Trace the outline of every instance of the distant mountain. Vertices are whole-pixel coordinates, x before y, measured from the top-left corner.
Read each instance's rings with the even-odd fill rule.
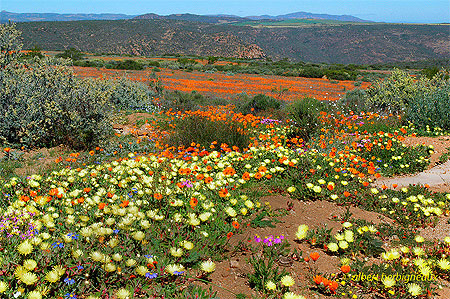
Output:
[[[152,13],[136,16],[134,19],[161,19],[170,20],[189,21],[206,23],[215,24],[220,24],[238,22],[244,21],[249,20],[238,16],[230,15],[200,15],[185,13],[187,14],[173,14],[165,16],[160,15]]]
[[[134,18],[137,19],[165,19],[174,20],[191,21],[218,24],[240,22],[252,20],[271,20],[278,21],[296,19],[316,19],[331,20],[351,22],[372,22],[349,15],[338,15],[320,14],[316,14],[305,12],[296,12],[288,14],[275,16],[268,15],[254,16],[241,17],[234,15],[222,15],[224,14],[213,15],[179,14],[173,14],[165,16],[152,13],[141,15]]]
[[[154,13],[150,13],[141,15],[111,14],[69,14],[47,13],[17,13],[5,11],[0,11],[0,23],[7,23],[8,21],[17,22],[54,21],[68,21],[91,20],[121,20],[134,19],[173,20],[197,22],[213,24],[218,24],[235,23],[256,20],[268,20],[279,21],[295,19],[316,19],[342,21],[357,22],[371,22],[349,15],[338,15],[316,14],[305,12],[298,12],[282,15],[275,16],[267,15],[242,17],[234,15],[216,14],[218,15],[201,15],[186,13],[182,14],[160,15]]]
[[[5,11],[4,10],[0,12],[0,23],[15,22],[24,22],[47,21],[66,21],[89,20],[117,20],[130,19],[135,17],[135,16],[123,14],[69,14],[47,13],[16,13]]]
[[[248,16],[244,18],[255,20],[280,20],[301,19],[320,19],[331,20],[351,22],[373,22],[371,21],[365,20],[349,15],[337,15],[321,14],[317,14],[305,12],[297,12],[283,15],[273,16],[268,15],[254,16]]]

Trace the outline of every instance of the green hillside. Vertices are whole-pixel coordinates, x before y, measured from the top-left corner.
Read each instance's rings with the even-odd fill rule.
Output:
[[[249,26],[219,25],[174,20],[119,20],[113,21],[36,22],[28,23],[19,23],[17,27],[23,34],[25,48],[30,48],[37,44],[46,50],[61,50],[74,47],[87,52],[144,55],[161,55],[170,53],[188,55],[252,58],[270,58],[275,60],[286,58],[296,61],[304,61],[348,64],[349,63],[368,64],[450,58],[450,25],[417,25],[395,24],[334,24],[329,25],[322,23],[316,26],[310,26],[271,28],[256,28]]]

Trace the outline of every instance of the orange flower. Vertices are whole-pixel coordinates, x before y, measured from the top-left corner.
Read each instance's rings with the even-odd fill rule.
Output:
[[[314,261],[317,261],[320,256],[321,255],[317,252],[314,252],[310,254],[310,258]]]
[[[232,225],[235,229],[239,229],[240,225],[239,222],[235,221],[234,222],[233,220]]]
[[[342,267],[340,268],[343,273],[346,273],[350,272],[351,269],[350,266],[346,265],[342,265],[344,266],[340,266]]]
[[[21,194],[20,199],[21,201],[28,202],[30,199],[28,196],[22,195]]]
[[[85,197],[82,197],[78,198],[77,202],[78,200],[78,203],[83,203],[85,199],[83,198]]]
[[[318,275],[313,278],[313,279],[315,283],[319,285],[320,284],[323,282],[323,277],[319,275]]]
[[[250,179],[250,174],[248,172],[244,172],[242,176],[242,179],[246,181]]]
[[[197,205],[198,203],[198,200],[194,197],[193,196],[190,200],[190,205],[193,210]]]
[[[83,191],[87,193],[91,191],[91,188],[87,187],[88,188],[84,188]]]
[[[219,192],[219,196],[222,197],[226,197],[228,194],[228,190],[225,188],[221,189]]]
[[[229,232],[228,234],[227,232],[227,237],[228,239],[232,237],[233,236],[233,232]]]
[[[392,186],[394,187],[392,188],[397,188],[398,186],[399,185],[394,183]]]
[[[54,188],[49,191],[49,195],[53,196],[58,194],[58,189],[56,188]]]
[[[228,167],[223,170],[223,174],[227,176],[231,176],[235,174],[236,172],[232,167]]]
[[[7,147],[3,149],[5,150],[4,151],[7,153],[9,153],[11,150],[11,148]]]
[[[103,209],[104,209],[107,204],[105,203],[99,203],[98,206],[98,208],[102,210]]]
[[[364,187],[365,187],[369,186],[369,182],[364,182],[362,183]]]
[[[156,193],[155,192],[154,197],[156,200],[161,200],[163,198],[162,194],[158,193]]]
[[[123,208],[127,207],[129,205],[129,201],[128,200],[124,200],[119,206]]]
[[[347,191],[345,191],[344,194],[345,197],[349,197],[351,194]]]
[[[339,285],[336,281],[330,281],[328,285],[329,290],[333,293],[336,291]]]

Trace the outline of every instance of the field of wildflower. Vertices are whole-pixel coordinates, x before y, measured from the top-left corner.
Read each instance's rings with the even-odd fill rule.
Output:
[[[53,169],[36,174],[16,175],[10,173],[0,178],[0,291],[2,298],[119,298],[385,298],[433,298],[448,285],[450,275],[450,233],[446,237],[426,238],[420,233],[449,217],[450,194],[431,192],[427,186],[375,186],[377,178],[416,173],[427,168],[434,149],[429,145],[404,146],[403,140],[420,134],[443,135],[443,130],[421,131],[410,125],[402,125],[402,116],[379,112],[355,113],[349,110],[325,109],[311,114],[314,124],[300,124],[291,109],[280,119],[256,113],[244,114],[235,111],[233,106],[204,106],[194,111],[175,111],[169,106],[160,106],[156,98],[151,112],[143,113],[123,109],[115,111],[116,120],[138,115],[127,135],[117,132],[95,147],[63,154],[55,159]],[[0,162],[5,167],[19,158],[24,149],[5,141]],[[98,80],[90,86],[97,88],[107,81]],[[305,125],[311,128],[301,137]],[[93,97],[101,93],[96,88]],[[231,267],[234,276],[228,276]]]

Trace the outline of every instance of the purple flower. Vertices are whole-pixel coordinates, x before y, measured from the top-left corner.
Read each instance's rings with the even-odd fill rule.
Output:
[[[75,280],[70,278],[65,278],[64,281],[67,285],[71,285],[75,283]]]
[[[254,238],[255,242],[257,242],[257,243],[261,242],[262,239],[257,235],[256,234]]]
[[[153,273],[147,272],[145,275],[146,278],[152,279],[157,277],[158,275],[157,273]],[[175,272],[174,273],[175,275]]]

